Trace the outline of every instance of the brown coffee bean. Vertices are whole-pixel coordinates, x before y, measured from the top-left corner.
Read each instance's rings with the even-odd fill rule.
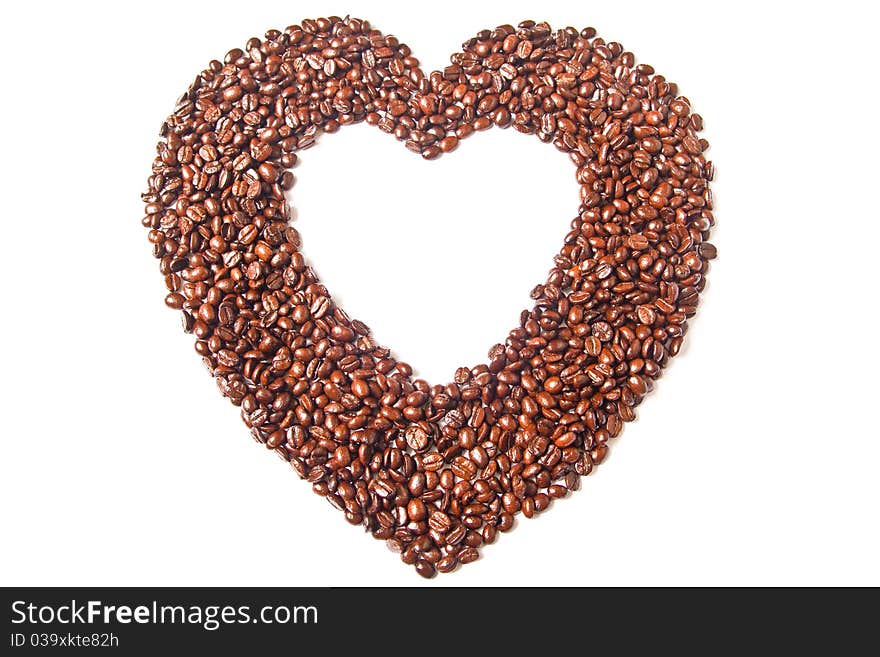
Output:
[[[370,391],[369,384],[362,379],[357,379],[357,378],[352,381],[351,386],[351,393],[360,398],[364,398],[370,396]]]
[[[412,498],[407,505],[407,514],[410,520],[417,522],[423,520],[427,517],[427,511],[423,502],[417,498]]]
[[[441,573],[447,573],[452,572],[456,568],[458,564],[458,560],[453,556],[447,556],[442,558],[437,562],[436,567],[437,571]]]
[[[452,528],[445,536],[447,545],[454,546],[459,544],[466,536],[467,530],[462,524]]]
[[[388,498],[394,495],[395,489],[393,485],[388,481],[384,479],[375,479],[372,489],[376,495],[382,498]]]
[[[331,330],[330,334],[333,339],[344,342],[349,342],[355,339],[355,333],[349,326],[335,325]]]
[[[547,393],[554,394],[561,392],[563,386],[562,382],[558,376],[550,376],[544,383],[544,389]]]
[[[275,182],[278,175],[277,170],[273,165],[267,162],[262,162],[258,168],[258,173],[262,179],[266,182],[270,183]]]
[[[176,309],[181,309],[185,301],[185,297],[183,295],[176,292],[173,292],[168,294],[165,298],[165,303],[169,308]]]
[[[435,472],[439,470],[443,467],[445,460],[444,462],[443,456],[436,452],[432,452],[425,455],[422,460],[422,468],[428,472]]]
[[[451,465],[451,469],[455,476],[465,479],[471,479],[477,474],[477,467],[475,463],[463,456],[456,456]]]
[[[633,234],[628,239],[628,244],[630,248],[634,251],[643,251],[649,246],[649,242],[645,236],[640,234]]]
[[[713,259],[717,257],[717,251],[716,247],[712,244],[708,242],[704,242],[699,245],[699,253],[701,257],[707,260]]]
[[[404,432],[406,443],[413,451],[420,452],[426,449],[430,443],[430,438],[427,432],[422,426],[416,425],[410,425]]]
[[[639,306],[637,310],[637,316],[639,321],[643,324],[648,325],[652,325],[654,322],[656,317],[653,309],[647,306]]]
[[[424,159],[428,160],[432,160],[437,158],[443,153],[442,149],[438,146],[431,145],[422,149],[421,153]]]
[[[443,153],[447,153],[453,151],[458,145],[458,138],[454,135],[450,135],[442,139],[438,144],[439,148]]]
[[[592,334],[601,342],[609,342],[613,335],[613,330],[607,322],[601,321],[592,325]]]
[[[479,558],[479,554],[477,550],[471,547],[469,547],[461,551],[458,555],[458,561],[463,564],[467,564],[471,563],[475,561]]]
[[[417,573],[423,577],[427,579],[433,578],[436,573],[434,565],[423,559],[419,559],[415,564],[415,568]]]
[[[431,529],[439,533],[444,533],[448,532],[452,524],[448,515],[440,511],[436,511],[431,513],[428,523]]]
[[[222,349],[217,352],[217,359],[219,364],[228,368],[234,368],[239,364],[240,360],[239,356],[234,351],[227,349]]]

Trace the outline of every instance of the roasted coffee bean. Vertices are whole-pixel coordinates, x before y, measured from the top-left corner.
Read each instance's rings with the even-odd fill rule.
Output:
[[[472,461],[463,456],[456,456],[453,461],[451,467],[452,472],[457,476],[463,479],[469,480],[475,476],[477,472],[477,465]]]
[[[417,522],[425,519],[427,515],[427,511],[424,503],[419,498],[414,498],[407,503],[407,514],[410,520]]]
[[[168,307],[175,309],[181,309],[185,301],[185,297],[183,295],[176,292],[173,292],[168,294],[165,298],[165,302]]]
[[[441,573],[448,573],[453,571],[457,566],[458,562],[455,556],[445,556],[438,561],[436,565],[437,571]]]
[[[477,550],[472,547],[468,547],[461,551],[458,555],[458,559],[460,563],[465,564],[471,563],[479,558],[479,554]]]
[[[351,523],[364,526],[425,578],[477,560],[479,547],[512,528],[516,512],[532,518],[566,495],[608,455],[611,442],[681,346],[716,249],[707,239],[715,222],[710,184],[715,167],[704,157],[708,144],[697,136],[704,122],[674,85],[617,44],[599,39],[593,29],[555,31],[533,20],[478,33],[443,71],[425,74],[407,46],[356,18],[314,19],[251,41],[201,72],[165,124],[147,186],[143,224],[166,287],[165,305],[180,311],[186,331],[195,335],[196,349],[259,442],[277,452]],[[575,167],[582,202],[545,281],[532,290],[533,305],[482,364],[456,369],[452,384],[432,386],[412,377],[412,369],[374,341],[367,325],[347,317],[307,264],[284,192],[293,186],[297,151],[317,143],[322,134],[362,120],[394,136],[428,161],[455,150],[475,132],[510,125],[566,152]]]
[[[410,425],[404,432],[407,445],[415,452],[420,452],[424,450],[429,446],[430,438],[426,429],[418,425]]]
[[[431,529],[439,533],[444,534],[451,528],[451,521],[448,515],[447,515],[441,511],[436,511],[431,514],[428,523]]]
[[[715,259],[717,255],[716,247],[712,244],[708,242],[704,242],[700,244],[698,249],[701,257],[707,260]]]
[[[425,578],[429,579],[434,577],[436,573],[434,565],[428,561],[423,559],[421,559],[415,562],[415,568],[418,574]]]

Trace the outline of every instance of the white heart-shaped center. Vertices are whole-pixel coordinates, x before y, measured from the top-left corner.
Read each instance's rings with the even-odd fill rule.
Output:
[[[469,140],[456,151],[429,163],[370,125],[346,126],[343,138],[336,134],[320,136],[319,147],[300,153],[300,162],[294,171],[297,181],[288,196],[303,243],[303,251],[332,295],[350,316],[369,325],[376,340],[414,368],[415,375],[441,385],[452,380],[455,368],[485,362],[489,347],[504,341],[509,331],[518,325],[519,313],[534,304],[528,295],[534,286],[544,281],[579,205],[574,166],[564,154],[529,135],[506,135],[496,128]]]

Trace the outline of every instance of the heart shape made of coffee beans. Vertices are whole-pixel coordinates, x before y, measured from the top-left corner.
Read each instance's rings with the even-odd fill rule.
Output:
[[[714,169],[703,154],[709,144],[696,136],[703,122],[676,88],[617,43],[601,40],[592,28],[558,30],[532,20],[482,31],[466,42],[444,70],[425,74],[407,46],[358,19],[332,17],[309,20],[249,41],[200,73],[164,124],[148,184],[144,222],[168,289],[167,306],[182,310],[185,330],[195,335],[197,350],[258,441],[276,452],[352,523],[362,525],[426,578],[478,559],[478,549],[512,528],[518,511],[530,518],[573,490],[607,455],[608,447],[680,346],[716,249],[706,239],[714,222],[709,184]],[[319,134],[362,121],[379,127],[428,160],[455,149],[462,138],[494,126],[531,134],[569,154],[581,189],[581,205],[546,280],[532,290],[533,308],[522,312],[519,325],[488,352],[488,363],[456,369],[452,384],[431,386],[371,338],[369,329],[339,308],[304,258],[285,197],[298,151],[314,144]]]

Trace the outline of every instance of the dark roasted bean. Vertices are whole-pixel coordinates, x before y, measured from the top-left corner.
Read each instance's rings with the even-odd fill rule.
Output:
[[[413,451],[418,452],[424,451],[430,445],[430,438],[425,428],[418,425],[412,425],[405,430],[405,439],[407,444]]]
[[[175,309],[181,309],[185,301],[185,297],[183,295],[176,292],[173,292],[168,294],[165,298],[165,302],[168,307]]]
[[[717,252],[716,247],[712,244],[708,242],[702,242],[699,247],[699,253],[702,258],[709,260],[716,258]]]
[[[431,529],[439,533],[444,534],[451,528],[451,521],[448,515],[440,511],[436,511],[431,514],[428,523]]]
[[[436,573],[434,565],[428,561],[423,559],[419,559],[415,564],[415,568],[418,574],[425,578],[429,579],[434,577]]]
[[[407,505],[407,513],[410,520],[418,522],[425,519],[427,515],[427,511],[423,502],[417,498],[412,498]]]

